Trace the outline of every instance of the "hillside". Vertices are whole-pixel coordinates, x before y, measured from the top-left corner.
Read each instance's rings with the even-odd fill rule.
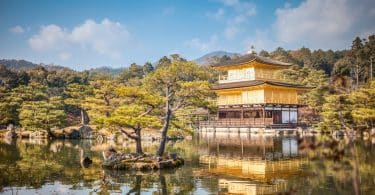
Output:
[[[122,72],[125,68],[116,68],[108,67],[104,66],[106,67],[93,68],[89,70],[88,71],[92,73],[104,73],[113,75],[117,75]]]
[[[236,57],[241,55],[237,53],[233,53],[224,51],[216,51],[214,52],[213,52],[206,54],[201,57],[194,60],[197,63],[204,66],[217,62],[217,60],[223,57],[223,56],[227,56],[231,58]]]
[[[65,69],[70,69],[68,68],[63,66],[51,64],[37,64],[24,60],[6,59],[1,59],[0,61],[0,65],[3,65],[9,69],[14,70],[29,70],[34,68],[38,66],[42,66],[48,70],[49,71],[53,71]]]

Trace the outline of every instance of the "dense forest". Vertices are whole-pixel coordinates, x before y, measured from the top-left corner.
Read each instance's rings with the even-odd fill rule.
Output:
[[[211,84],[215,82],[217,73],[209,67],[199,65],[175,54],[168,57],[164,55],[154,67],[150,62],[140,65],[134,63],[116,75],[99,71],[74,71],[66,68],[48,69],[40,65],[30,69],[15,70],[0,64],[0,127],[5,128],[10,123],[28,130],[47,130],[80,124],[93,124],[98,126],[121,131],[133,139],[138,139],[141,129],[161,128],[165,137],[170,126],[174,129],[189,129],[186,125],[186,118],[195,108],[205,108],[215,113],[215,108],[209,100],[215,96],[209,89]],[[316,50],[312,51],[306,47],[296,50],[286,50],[279,47],[275,51],[269,52],[262,50],[258,55],[296,64],[291,68],[279,73],[292,82],[316,87],[301,97],[311,109],[304,114],[305,122],[310,123],[323,130],[370,128],[374,126],[375,114],[375,82],[373,78],[373,62],[375,55],[375,35],[371,35],[367,39],[355,38],[349,50],[331,51]],[[212,57],[211,61],[218,62],[232,58],[226,55],[219,57]]]

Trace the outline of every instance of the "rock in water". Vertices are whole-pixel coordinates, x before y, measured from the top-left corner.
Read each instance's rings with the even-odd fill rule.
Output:
[[[4,138],[8,139],[12,139],[17,137],[16,131],[13,125],[11,124],[7,126],[7,130],[9,130],[5,133]]]
[[[4,136],[4,138],[8,139],[12,139],[17,137],[17,135],[15,131],[14,130],[12,131],[7,131]]]
[[[92,129],[91,127],[87,125],[82,125],[84,126],[81,126],[78,130],[80,134],[80,138],[83,139],[91,139],[93,138],[92,133]]]
[[[81,163],[83,167],[87,168],[88,166],[92,164],[92,160],[88,157],[85,157]]]
[[[80,132],[79,131],[74,129],[73,131],[72,129],[72,131],[68,136],[69,139],[79,139],[80,137]]]
[[[108,149],[103,151],[102,155],[103,153],[103,156],[104,160],[106,161],[114,159],[117,155],[117,151],[113,148],[112,147]]]

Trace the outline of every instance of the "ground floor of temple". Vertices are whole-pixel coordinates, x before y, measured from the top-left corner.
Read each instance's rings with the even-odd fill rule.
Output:
[[[220,127],[269,127],[273,128],[280,127],[288,127],[293,128],[301,125],[299,122],[299,116],[298,111],[301,106],[293,104],[250,104],[246,105],[242,105],[218,106],[217,116],[211,117],[206,121],[200,123],[201,126]]]

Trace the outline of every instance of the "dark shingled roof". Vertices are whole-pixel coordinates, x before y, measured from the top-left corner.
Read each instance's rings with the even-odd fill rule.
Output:
[[[217,64],[213,64],[212,67],[220,67],[225,66],[236,65],[245,63],[250,62],[255,60],[263,63],[268,64],[282,66],[288,66],[292,65],[291,63],[287,63],[272,59],[265,57],[260,56],[253,54],[248,54],[226,61]]]
[[[253,80],[249,81],[245,81],[226,83],[219,83],[215,84],[212,88],[214,90],[228,89],[237,88],[247,87],[256,86],[264,84],[267,84],[276,86],[291,87],[305,89],[313,88],[314,87],[303,86],[305,85],[293,84],[280,82],[270,81],[256,80]]]

